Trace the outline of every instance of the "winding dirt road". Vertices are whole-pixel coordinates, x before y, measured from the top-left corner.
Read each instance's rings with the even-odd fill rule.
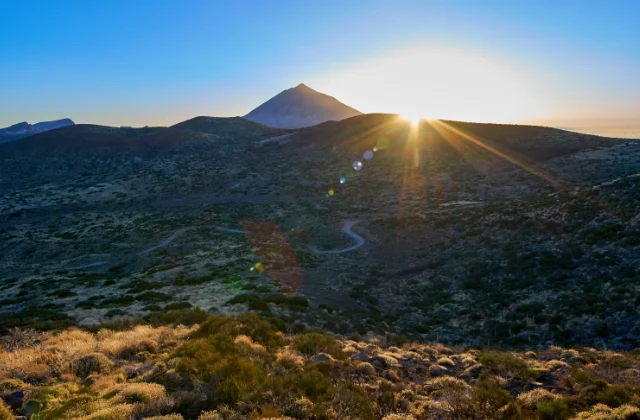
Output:
[[[231,233],[244,234],[242,230],[233,229],[216,226],[203,226],[194,226],[190,227],[182,228],[176,231],[170,236],[159,244],[144,250],[137,255],[147,254],[159,248],[166,246],[183,233],[193,230],[198,229],[214,229],[225,232]]]
[[[360,221],[345,221],[341,229],[342,232],[350,236],[356,240],[355,244],[349,247],[343,249],[335,250],[321,250],[314,246],[310,246],[310,249],[314,252],[320,254],[336,254],[348,252],[353,251],[361,247],[365,242],[364,238],[363,238],[354,232],[350,229]]]
[[[138,253],[138,255],[143,255],[148,254],[158,249],[168,245],[179,236],[188,231],[199,229],[213,229],[229,233],[240,234],[244,234],[245,232],[241,230],[215,226],[203,225],[205,226],[194,226],[182,228],[177,230],[163,241]],[[365,242],[364,238],[363,238],[350,229],[360,221],[345,221],[342,226],[341,231],[355,239],[356,243],[349,247],[337,250],[321,250],[314,246],[310,246],[310,251],[320,254],[338,254],[353,251],[361,247]],[[99,261],[80,266],[69,268],[72,270],[78,270],[103,265],[107,263],[107,261]]]

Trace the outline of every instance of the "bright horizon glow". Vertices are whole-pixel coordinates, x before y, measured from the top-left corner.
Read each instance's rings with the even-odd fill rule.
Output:
[[[537,81],[523,69],[518,69],[503,60],[469,50],[442,46],[418,46],[392,51],[375,58],[353,64],[328,76],[321,84],[332,92],[341,92],[342,96],[364,103],[360,110],[364,112],[383,112],[398,113],[415,123],[420,119],[439,119],[490,122],[509,122],[543,117],[544,104],[537,94],[535,86]],[[375,89],[381,85],[385,89]],[[366,98],[359,101],[355,98]]]

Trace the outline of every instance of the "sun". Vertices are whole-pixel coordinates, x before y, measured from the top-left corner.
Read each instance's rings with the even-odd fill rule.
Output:
[[[416,114],[412,113],[406,113],[399,116],[404,120],[409,121],[412,125],[413,126],[418,126],[422,118]]]

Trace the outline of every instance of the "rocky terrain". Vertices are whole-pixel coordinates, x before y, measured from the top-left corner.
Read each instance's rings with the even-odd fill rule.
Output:
[[[298,130],[272,128],[243,119],[199,117],[168,128],[133,129],[78,125],[39,134],[0,146],[0,289],[0,327],[62,328],[71,325],[90,326],[122,317],[145,318],[170,309],[196,307],[212,313],[235,314],[250,311],[272,320],[291,319],[340,334],[390,332],[446,345],[499,346],[511,348],[586,345],[601,349],[633,349],[640,339],[638,308],[640,143],[626,139],[611,139],[540,127],[429,121],[415,127],[394,115],[372,114]]]
[[[166,312],[151,325],[119,323],[94,327],[93,332],[71,329],[53,335],[15,329],[5,337],[0,352],[0,419],[10,419],[18,415],[39,419],[198,419],[202,420],[275,418],[280,419],[378,419],[393,420],[438,419],[637,419],[640,414],[640,361],[637,354],[590,348],[570,349],[553,346],[543,350],[514,352],[492,349],[475,349],[411,342],[399,335],[334,336],[318,331],[305,331],[303,323],[272,324],[249,313],[236,317],[210,317],[198,310],[173,310]]]

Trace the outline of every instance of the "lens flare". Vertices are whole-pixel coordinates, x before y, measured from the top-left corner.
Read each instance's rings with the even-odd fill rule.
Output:
[[[336,192],[332,189],[331,188],[328,192],[329,196],[333,196],[335,193]]]
[[[383,137],[379,139],[378,140],[375,147],[374,146],[374,151],[377,151],[386,149],[389,145],[389,140],[385,137]]]
[[[339,184],[344,184],[346,182],[346,178],[345,177],[341,177],[339,181],[341,183]]]
[[[363,166],[362,162],[358,161],[354,161],[352,164],[353,169],[357,171],[359,171],[361,170]]]
[[[374,155],[372,151],[370,150],[368,150],[364,152],[363,156],[365,160],[370,160],[372,159]]]
[[[256,271],[261,274],[262,273],[264,272],[264,267],[262,263],[263,262],[258,261],[252,266],[250,270],[252,271]]]

